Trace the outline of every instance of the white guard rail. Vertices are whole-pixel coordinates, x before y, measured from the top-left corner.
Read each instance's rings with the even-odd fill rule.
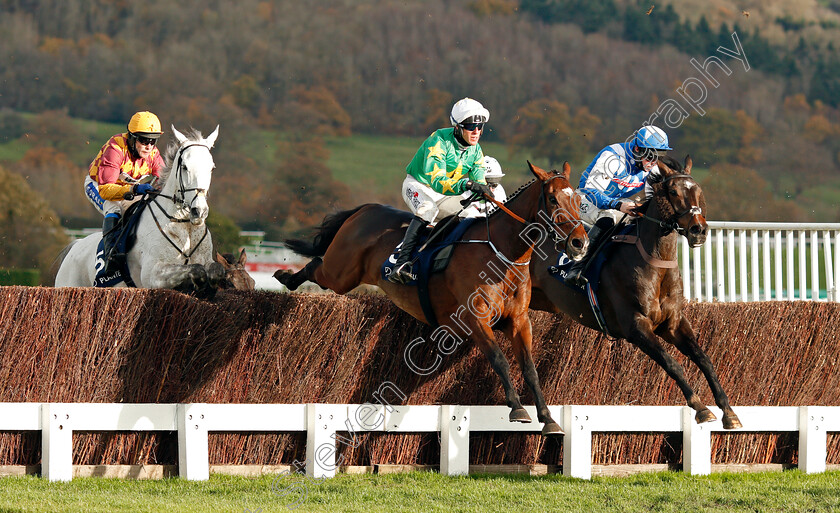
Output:
[[[471,432],[541,432],[540,423],[521,424],[508,422],[509,409],[505,406],[412,405],[388,407],[368,404],[171,404],[35,403],[0,403],[0,431],[42,431],[42,476],[51,481],[69,481],[72,477],[72,435],[74,431],[178,431],[179,475],[188,480],[209,479],[208,432],[307,432],[305,474],[314,477],[333,477],[341,462],[336,459],[337,444],[353,443],[354,434],[365,432],[440,432],[441,445],[440,472],[446,475],[466,474],[469,470],[469,436]],[[695,476],[711,473],[711,432],[724,431],[720,421],[699,425],[694,422],[694,411],[685,406],[601,406],[568,405],[550,407],[553,418],[560,420],[565,433],[563,441],[563,471],[565,475],[585,479],[591,478],[592,432],[683,432],[683,470]],[[734,408],[744,427],[736,432],[799,432],[799,468],[808,474],[826,470],[827,432],[840,431],[840,406],[812,406],[790,407],[745,406]],[[529,405],[529,414],[536,420],[536,409]],[[722,412],[713,406],[713,410],[719,419]]]
[[[706,243],[700,248],[690,248],[685,238],[681,237],[680,258],[684,295],[688,300],[732,302],[736,301],[815,300],[838,301],[837,285],[840,280],[840,223],[765,223],[743,222],[709,222],[709,231]]]

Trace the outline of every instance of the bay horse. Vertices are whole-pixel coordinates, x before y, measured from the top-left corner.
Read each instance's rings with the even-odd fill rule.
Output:
[[[565,162],[562,173],[545,171],[528,163],[536,178],[512,194],[503,206],[508,210],[498,209],[466,230],[461,243],[455,245],[448,268],[429,277],[429,288],[435,319],[452,319],[451,323],[437,327],[429,336],[443,354],[450,354],[465,338],[477,345],[501,379],[512,422],[532,422],[510,378],[509,364],[495,339],[493,328],[502,330],[511,341],[525,381],[532,392],[544,435],[562,434],[561,428],[552,418],[546,405],[531,354],[532,334],[528,310],[530,295],[530,279],[526,267],[530,261],[536,238],[528,235],[528,230],[537,230],[551,234],[571,258],[581,259],[587,250],[588,239],[580,221],[578,203],[569,179],[570,167]],[[391,282],[382,277],[381,267],[403,238],[411,213],[380,204],[368,204],[328,216],[316,230],[313,241],[287,240],[286,245],[296,253],[314,258],[299,272],[279,271],[273,276],[292,291],[307,280],[340,294],[345,294],[361,284],[376,285],[386,293],[397,306],[422,322],[432,324],[425,318],[416,287]],[[421,368],[411,361],[411,344],[405,350],[406,363],[419,375],[428,375],[436,368]]]
[[[706,240],[707,230],[705,198],[699,185],[690,175],[692,160],[687,155],[684,167],[672,157],[659,157],[658,166],[662,174],[660,180],[649,180],[653,191],[653,197],[637,210],[641,215],[636,222],[638,239],[625,237],[627,243],[614,243],[600,274],[597,298],[602,311],[608,335],[629,341],[654,360],[678,384],[688,403],[696,412],[695,418],[698,423],[713,421],[717,418],[701,401],[685,378],[682,367],[657,341],[657,335],[677,348],[701,369],[710,387],[717,405],[723,412],[722,424],[725,429],[736,429],[743,426],[731,407],[710,360],[698,344],[694,331],[683,314],[684,298],[679,269],[676,265],[679,235],[685,235],[691,248],[700,247]],[[560,253],[551,243],[538,245],[531,263],[532,291],[531,308],[553,312],[562,312],[583,325],[603,332],[582,289],[560,283],[548,269],[557,264]]]
[[[255,290],[255,280],[251,277],[246,268],[247,256],[244,248],[240,248],[239,256],[237,257],[230,253],[220,253],[216,252],[215,259],[224,269],[225,273],[225,281],[221,286],[221,288],[240,290]]]
[[[214,261],[211,237],[205,222],[209,212],[207,196],[214,164],[211,150],[218,135],[219,126],[205,139],[198,131],[192,130],[188,137],[171,126],[176,142],[168,147],[166,161],[170,165],[162,173],[163,186],[159,193],[151,193],[149,203],[140,215],[135,244],[126,255],[130,276],[138,288],[169,288],[203,297],[211,297],[225,278],[222,266]],[[55,280],[55,287],[92,287],[97,273],[105,262],[95,254],[103,234],[95,233],[73,242],[60,254],[61,261]]]

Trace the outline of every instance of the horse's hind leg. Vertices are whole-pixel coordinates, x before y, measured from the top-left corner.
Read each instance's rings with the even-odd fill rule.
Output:
[[[660,334],[665,340],[672,344],[682,353],[691,359],[702,371],[711,389],[717,405],[724,413],[722,421],[724,429],[737,429],[743,426],[731,407],[728,398],[721,385],[714,369],[713,364],[697,342],[695,334],[688,321],[683,317],[675,331],[666,330]]]
[[[319,257],[314,257],[302,270],[295,272],[277,270],[273,276],[282,284],[292,291],[296,290],[302,284],[306,281],[316,281],[314,275],[316,269],[322,265],[322,259]]]
[[[698,423],[710,422],[716,420],[715,416],[702,402],[686,380],[682,367],[671,355],[667,353],[655,337],[650,320],[646,318],[638,319],[630,330],[627,339],[655,361],[678,385],[686,398],[688,405],[697,412],[695,418]]]
[[[544,424],[542,435],[558,435],[563,434],[562,428],[552,418],[546,403],[540,386],[538,374],[532,358],[532,330],[530,321],[526,313],[523,321],[511,321],[505,330],[506,335],[511,339],[517,360],[522,371],[524,380],[533,394],[538,413],[538,420]]]

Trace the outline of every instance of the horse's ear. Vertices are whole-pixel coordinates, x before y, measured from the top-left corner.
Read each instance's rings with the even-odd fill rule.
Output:
[[[571,167],[568,161],[565,161],[562,168],[562,174],[566,180],[569,180],[570,176]]]
[[[227,267],[228,263],[224,257],[217,251],[215,254],[215,261],[218,263],[222,264],[222,265]]]
[[[238,261],[239,264],[245,264],[247,260],[247,257],[246,252],[244,247],[240,248],[240,253]]]
[[[184,143],[187,139],[184,135],[175,128],[174,125],[171,125],[172,132],[179,144],[180,145]]]
[[[218,124],[216,128],[205,140],[206,145],[210,148],[212,148],[218,135],[219,130],[219,126]]]
[[[531,172],[540,180],[545,181],[549,179],[549,174],[538,166],[533,165],[530,161],[526,161],[528,164]]]
[[[691,157],[687,154],[685,158],[684,171],[685,174],[690,174],[693,163]]]

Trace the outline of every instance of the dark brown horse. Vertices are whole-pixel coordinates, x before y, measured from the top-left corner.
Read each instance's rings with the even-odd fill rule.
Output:
[[[246,270],[245,265],[247,260],[247,256],[244,248],[240,248],[239,256],[237,257],[230,253],[221,254],[217,252],[215,254],[215,260],[224,267],[225,273],[225,279],[220,288],[230,289],[231,288],[238,290],[255,290],[255,281]]]
[[[543,397],[531,353],[532,334],[528,311],[530,296],[530,280],[527,268],[537,236],[531,232],[551,233],[572,258],[579,259],[587,251],[588,239],[579,218],[578,203],[568,180],[570,169],[566,162],[562,173],[549,173],[529,164],[532,172],[538,178],[513,193],[505,205],[512,215],[502,210],[495,211],[485,221],[477,222],[464,233],[463,240],[475,242],[456,244],[446,271],[432,275],[428,281],[434,318],[451,320],[450,324],[437,327],[429,337],[440,348],[450,347],[468,339],[478,346],[502,380],[512,422],[531,422],[510,379],[508,361],[496,342],[493,329],[502,329],[511,341],[524,378],[533,393],[543,434],[561,434],[560,426],[552,419]],[[315,258],[299,272],[278,271],[274,276],[292,291],[307,279],[342,295],[362,284],[377,285],[401,308],[419,320],[428,324],[415,287],[392,283],[382,277],[380,268],[402,239],[412,214],[379,204],[367,204],[355,209],[328,216],[317,230],[314,241],[288,240],[285,244],[297,253]],[[411,362],[410,345],[404,352],[408,366],[419,374],[430,374],[435,368],[421,368]],[[445,355],[452,351],[441,349]]]
[[[638,347],[658,364],[677,382],[689,405],[695,410],[697,423],[713,421],[716,417],[701,401],[688,383],[678,362],[668,354],[657,340],[656,335],[672,344],[698,366],[706,377],[717,404],[723,411],[722,425],[727,429],[741,428],[741,424],[720,384],[712,364],[700,347],[691,326],[683,314],[684,300],[679,270],[676,265],[679,234],[686,236],[690,247],[698,247],[705,242],[707,231],[705,200],[701,188],[690,175],[691,159],[687,155],[684,170],[678,161],[668,157],[660,158],[658,165],[662,173],[662,181],[652,182],[653,197],[639,210],[643,215],[637,223],[638,242],[632,238],[609,249],[610,254],[600,273],[600,282],[597,295],[608,331],[612,336],[625,339]],[[559,252],[550,244],[543,244],[536,249],[530,268],[532,279],[532,308],[565,313],[584,325],[600,331],[599,325],[582,290],[562,284],[549,273],[548,266],[556,264]],[[548,254],[546,260],[539,256]]]

